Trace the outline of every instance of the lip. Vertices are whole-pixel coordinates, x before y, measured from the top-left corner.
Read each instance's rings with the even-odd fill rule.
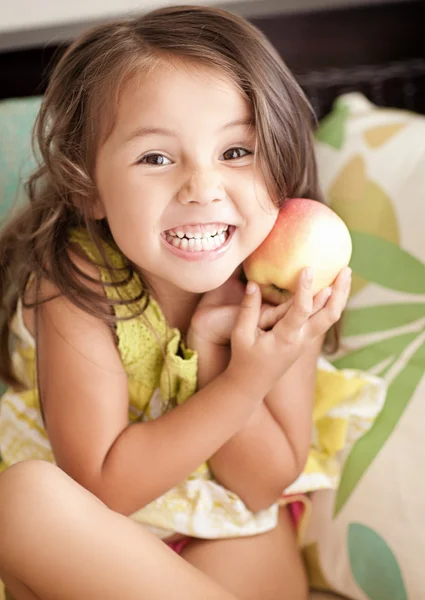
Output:
[[[164,234],[160,234],[161,241],[170,252],[176,256],[188,262],[211,261],[218,259],[228,250],[231,244],[236,227],[232,225],[229,225],[229,234],[224,244],[218,248],[213,250],[192,252],[183,250],[174,246],[167,241]]]
[[[228,225],[230,228],[230,223],[227,221],[208,221],[206,222],[196,222],[190,223],[178,224],[163,231],[163,233],[174,230],[181,230],[183,231],[188,228],[195,232],[199,232],[201,233],[207,229],[213,227],[217,228],[223,225]]]

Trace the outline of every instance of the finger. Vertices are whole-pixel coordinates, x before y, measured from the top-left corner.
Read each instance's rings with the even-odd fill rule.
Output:
[[[232,339],[239,339],[244,338],[252,343],[255,339],[260,316],[261,304],[261,294],[258,285],[250,280],[246,287],[246,291],[241,303],[235,326],[232,333]]]
[[[340,272],[333,286],[333,290],[328,302],[327,307],[333,317],[335,322],[339,320],[344,309],[345,309],[349,296],[351,288],[351,269],[347,267]]]
[[[301,273],[297,283],[297,288],[293,299],[293,303],[284,318],[280,320],[276,327],[297,332],[303,327],[311,315],[313,307],[312,285],[313,275],[312,269],[306,268]]]
[[[351,285],[351,269],[346,268],[341,271],[332,287],[332,291],[331,295],[323,308],[310,318],[309,323],[309,334],[314,337],[324,333],[333,325],[338,322],[346,305],[349,296]]]
[[[323,308],[328,300],[332,292],[332,288],[330,286],[325,288],[324,288],[317,293],[313,300],[313,305],[312,314],[314,314]]]
[[[268,330],[274,327],[277,322],[285,316],[293,302],[292,298],[287,301],[277,306],[269,305],[263,305],[260,316],[258,326],[263,330]]]
[[[312,312],[313,306],[312,286],[313,274],[311,269],[304,269],[299,278],[296,291],[294,296],[294,300],[292,305],[285,316],[274,326],[273,331],[278,337],[284,340],[288,343],[298,343],[304,334],[304,328]]]

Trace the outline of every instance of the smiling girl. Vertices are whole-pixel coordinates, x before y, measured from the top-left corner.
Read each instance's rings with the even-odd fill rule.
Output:
[[[51,78],[35,128],[42,162],[29,183],[30,203],[5,226],[0,238],[0,293],[3,313],[0,375],[10,386],[0,406],[0,448],[4,473],[0,477],[0,574],[14,599],[181,599],[306,600],[307,585],[288,508],[277,505],[282,492],[302,473],[310,447],[312,410],[317,362],[326,332],[339,319],[350,289],[350,269],[343,270],[331,287],[312,297],[310,269],[303,271],[293,301],[275,308],[263,306],[257,285],[239,278],[242,261],[259,246],[274,226],[282,199],[293,196],[319,198],[307,100],[273,48],[253,26],[225,11],[198,7],[171,7],[136,18],[99,26],[78,39],[64,54]]]

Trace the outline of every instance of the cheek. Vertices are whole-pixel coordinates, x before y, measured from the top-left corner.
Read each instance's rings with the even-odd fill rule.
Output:
[[[249,253],[253,252],[266,238],[273,228],[277,219],[279,212],[278,208],[272,203],[268,195],[265,195],[258,200],[252,208],[250,216],[250,225],[247,231],[248,235]]]
[[[246,213],[247,217],[258,218],[265,222],[268,220],[274,222],[277,216],[278,208],[272,201],[263,176],[254,170],[251,175],[240,181],[239,196],[242,200],[241,210]]]
[[[250,201],[246,203],[245,207],[246,213],[246,217],[250,222],[251,226],[256,232],[256,236],[265,238],[273,227],[278,215],[279,211],[278,207],[272,201],[264,185],[259,184],[251,188]]]
[[[113,169],[104,181],[102,199],[110,229],[115,241],[125,255],[137,263],[140,256],[146,253],[147,246],[156,243],[152,240],[157,238],[159,244],[159,222],[161,211],[160,201],[152,194],[152,185],[146,185],[137,174],[124,174],[117,169],[114,173]]]
[[[107,219],[114,222],[115,226],[119,226],[120,223],[129,224],[143,222],[148,208],[152,203],[149,191],[138,176],[130,170],[124,171],[121,169],[112,167],[101,181],[99,187],[99,192],[105,211]]]
[[[254,249],[256,248],[264,241],[271,231],[277,219],[278,213],[277,209],[272,212],[272,208],[267,210],[263,209],[261,215],[257,215],[256,219],[254,221],[252,229],[251,237],[254,245]]]

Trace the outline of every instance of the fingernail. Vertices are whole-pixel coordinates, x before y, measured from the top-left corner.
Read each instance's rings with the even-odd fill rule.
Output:
[[[247,283],[246,289],[246,293],[250,295],[254,294],[256,290],[257,287],[255,283],[251,281]]]
[[[332,288],[330,287],[326,287],[328,288],[325,288],[324,292],[325,298],[329,298],[330,297],[332,293]]]
[[[313,270],[309,267],[305,269],[303,275],[304,281],[306,284],[310,284],[312,282],[313,276]]]

